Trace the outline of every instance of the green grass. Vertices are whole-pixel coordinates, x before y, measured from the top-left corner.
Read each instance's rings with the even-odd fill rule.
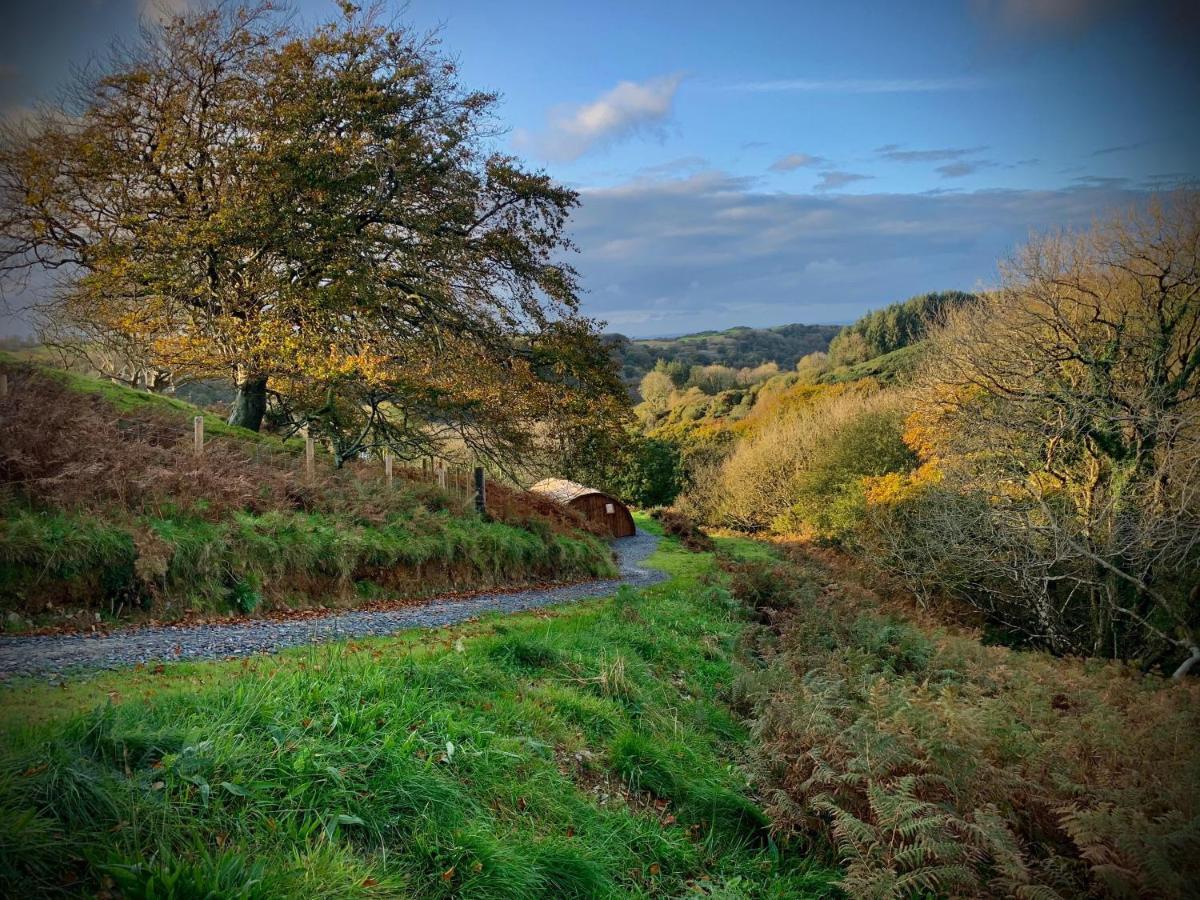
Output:
[[[92,512],[76,513],[8,505],[0,522],[0,607],[28,610],[31,598],[54,596],[110,615],[119,605],[171,618],[190,611],[251,611],[261,603],[264,590],[280,605],[354,600],[354,583],[389,578],[405,597],[455,589],[526,583],[539,580],[611,576],[615,571],[608,551],[596,538],[583,534],[539,533],[512,525],[428,509],[415,503],[379,523],[362,524],[351,513],[283,511],[239,512],[214,521],[186,511],[166,509],[155,515],[125,514],[109,520]],[[300,596],[299,584],[311,597]]]
[[[125,897],[454,896],[474,897],[645,896],[794,897],[829,895],[833,873],[779,852],[739,766],[749,738],[725,704],[742,620],[736,604],[718,582],[711,554],[690,554],[667,540],[650,562],[671,572],[672,580],[650,589],[562,609],[240,661],[167,665],[162,669],[106,673],[60,688],[26,682],[1,694],[3,747],[0,770],[0,892],[33,895],[94,891],[112,883]]]
[[[49,364],[51,360],[29,355],[0,351],[0,366],[35,365],[39,373],[55,379],[73,391],[98,395],[122,414],[135,414],[145,412],[173,415],[189,420],[198,414],[204,417],[206,435],[235,437],[241,440],[281,447],[286,444],[301,448],[304,442],[296,440],[285,442],[274,436],[230,425],[222,418],[176,397],[135,389],[100,378],[71,371]]]

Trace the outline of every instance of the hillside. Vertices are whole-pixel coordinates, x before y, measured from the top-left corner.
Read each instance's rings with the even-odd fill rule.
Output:
[[[631,339],[619,334],[605,335],[624,381],[635,385],[659,360],[676,361],[690,367],[694,365],[724,365],[735,369],[755,367],[773,361],[783,369],[792,369],[800,358],[808,353],[824,351],[841,327],[836,325],[789,324],[767,328],[736,327],[721,331],[705,331],[673,338],[645,339]]]
[[[380,464],[356,464],[335,471],[326,454],[319,454],[313,479],[306,477],[303,444],[234,428],[206,414],[206,445],[200,458],[193,454],[193,419],[201,410],[177,399],[136,391],[72,373],[18,363],[0,360],[9,388],[0,404],[3,438],[0,448],[0,608],[11,631],[39,625],[80,628],[133,622],[399,600],[443,592],[587,578],[613,573],[610,550],[575,518],[549,502],[493,485],[486,519],[477,514],[466,488],[444,490],[414,470],[398,466],[393,487],[387,487]]]

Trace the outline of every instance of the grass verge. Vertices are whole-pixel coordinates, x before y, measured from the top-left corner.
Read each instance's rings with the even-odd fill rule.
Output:
[[[733,656],[745,619],[715,570],[712,554],[687,552],[666,540],[648,562],[671,573],[670,581],[641,592],[626,590],[610,600],[468,625],[233,662],[167,665],[162,670],[109,673],[58,688],[29,683],[5,690],[0,781],[0,893],[39,895],[94,893],[128,897],[424,896],[509,897],[700,896],[781,898],[828,895],[834,872],[780,853],[740,766],[750,738],[725,705],[734,677]]]

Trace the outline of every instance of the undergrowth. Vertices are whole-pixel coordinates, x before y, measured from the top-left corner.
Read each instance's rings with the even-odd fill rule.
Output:
[[[875,594],[833,581],[830,572],[804,552],[794,551],[790,560],[730,563],[734,591],[758,610],[764,626],[743,635],[744,669],[736,687],[741,710],[752,723],[755,784],[769,800],[766,809],[779,836],[815,850],[830,844],[847,872],[845,887],[853,896],[1188,897],[1200,877],[1200,757],[1194,744],[1200,725],[1200,684],[1169,682],[1114,663],[1082,662],[982,645],[974,633],[939,628],[884,609]]]
[[[105,674],[65,691],[32,685],[8,689],[7,698],[38,708],[108,694],[107,702],[82,714],[59,711],[35,726],[5,720],[0,775],[0,894],[47,896],[94,892],[126,897],[531,897],[681,896],[786,898],[830,895],[833,871],[781,853],[740,767],[749,736],[724,703],[734,676],[733,657],[744,619],[728,591],[713,582],[711,554],[687,554],[671,544],[651,560],[675,575],[665,585],[566,610],[238,662],[168,665],[159,676],[143,671]]]

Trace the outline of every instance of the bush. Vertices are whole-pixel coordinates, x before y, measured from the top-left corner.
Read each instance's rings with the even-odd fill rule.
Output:
[[[783,407],[758,430],[739,443],[728,457],[696,477],[680,506],[708,523],[755,531],[770,530],[781,533],[801,532],[830,540],[846,540],[863,522],[866,510],[863,478],[906,469],[915,464],[915,456],[902,441],[902,416],[898,395],[868,387],[823,389],[795,408]]]
[[[661,522],[664,532],[669,536],[678,538],[686,548],[701,552],[708,552],[713,550],[714,546],[711,538],[691,519],[682,513],[672,510],[656,509],[652,515]]]
[[[796,479],[796,503],[775,529],[782,531],[805,530],[822,539],[840,541],[850,538],[863,524],[867,510],[864,478],[911,469],[918,460],[902,439],[903,416],[895,406],[866,409],[839,428],[818,439],[806,468]]]

